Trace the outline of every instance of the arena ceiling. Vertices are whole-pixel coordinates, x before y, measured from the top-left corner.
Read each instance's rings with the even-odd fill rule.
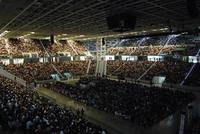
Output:
[[[0,0],[0,34],[6,31],[10,31],[4,35],[7,37],[47,37],[52,34],[60,38],[88,38],[108,35],[112,37],[120,33],[115,33],[108,29],[106,19],[109,13],[113,9],[117,9],[118,12],[124,9],[129,9],[134,10],[137,17],[136,29],[129,34],[139,34],[135,32],[143,33],[150,32],[164,32],[170,30],[169,27],[175,30],[197,28],[200,24],[200,17],[193,19],[189,16],[186,4],[186,0]],[[200,1],[197,0],[197,7],[200,7]],[[124,33],[125,35],[130,33]]]

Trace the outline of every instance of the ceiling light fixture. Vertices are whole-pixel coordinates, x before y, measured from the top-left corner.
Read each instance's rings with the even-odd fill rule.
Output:
[[[157,29],[152,29],[152,31],[156,32],[157,31],[159,30]]]
[[[79,35],[79,37],[85,37],[85,35]]]
[[[168,28],[162,28],[159,30],[164,31],[170,29]]]
[[[32,34],[28,34],[24,35],[19,37],[20,38],[24,38],[31,35]]]
[[[180,34],[185,35],[189,34],[187,33],[189,32],[183,32]]]

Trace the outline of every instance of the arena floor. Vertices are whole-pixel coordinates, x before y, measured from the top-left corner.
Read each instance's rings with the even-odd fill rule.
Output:
[[[75,110],[79,108],[79,109],[84,108],[85,112],[85,115],[88,120],[92,122],[100,125],[107,129],[111,134],[177,134],[178,132],[180,116],[178,113],[171,116],[165,119],[159,123],[150,128],[144,128],[136,126],[134,126],[131,122],[127,121],[124,120],[112,115],[113,114],[106,113],[90,107],[84,105],[75,101],[74,100],[59,94],[47,89],[43,88],[38,88],[36,91],[41,95],[46,97],[55,103],[56,103],[63,106],[69,107]]]

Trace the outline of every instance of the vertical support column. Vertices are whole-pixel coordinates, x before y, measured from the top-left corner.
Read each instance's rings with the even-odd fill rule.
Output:
[[[90,70],[91,63],[91,59],[89,59],[87,70],[86,74],[88,75]]]
[[[96,59],[97,61],[95,75],[96,76],[102,77],[102,76],[106,75],[107,69],[106,69],[107,67],[106,60],[105,58],[107,50],[106,49],[106,44],[105,39],[101,38],[103,39],[97,39],[96,47],[97,51]]]
[[[8,40],[9,39],[3,39],[6,45],[5,46],[5,47],[8,52],[9,58],[10,56],[10,46]]]
[[[96,65],[95,76],[98,76],[99,74],[100,58],[101,57],[100,53],[101,49],[100,51],[101,41],[100,39],[97,39],[96,46]]]
[[[181,112],[180,126],[179,129],[179,134],[184,134],[185,126],[185,112]]]
[[[104,64],[104,76],[108,75],[107,74],[107,61],[105,59]]]

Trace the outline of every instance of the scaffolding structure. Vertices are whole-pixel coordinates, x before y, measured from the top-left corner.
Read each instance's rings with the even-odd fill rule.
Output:
[[[96,48],[97,52],[96,57],[96,63],[97,61],[96,67],[95,76],[101,77],[106,76],[107,72],[107,62],[105,57],[106,57],[107,48],[106,47],[106,42],[104,38],[100,38],[102,39],[97,39]]]

